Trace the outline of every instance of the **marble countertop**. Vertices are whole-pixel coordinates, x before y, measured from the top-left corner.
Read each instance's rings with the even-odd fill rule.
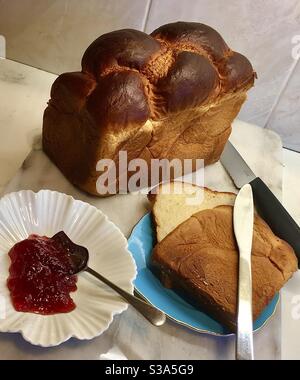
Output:
[[[49,98],[50,87],[56,76],[9,60],[0,60],[0,95],[1,99],[0,110],[0,168],[1,172],[0,185],[0,192],[13,176],[22,163],[30,149],[35,136],[39,134],[41,129],[43,111]],[[282,322],[281,357],[285,359],[300,359],[300,312],[299,317],[296,308],[300,301],[300,277],[299,273],[289,282],[282,292]],[[282,199],[285,206],[298,223],[300,223],[300,194],[298,190],[300,186],[300,154],[283,149],[283,186]]]

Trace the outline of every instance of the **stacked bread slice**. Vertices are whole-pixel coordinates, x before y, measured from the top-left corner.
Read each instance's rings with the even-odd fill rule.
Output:
[[[153,217],[156,228],[157,241],[160,242],[172,231],[180,224],[197,212],[207,209],[211,209],[220,205],[234,205],[235,195],[236,194],[227,192],[217,192],[204,187],[203,188],[189,183],[183,183],[179,181],[173,181],[173,182],[162,184],[151,193],[149,193],[148,198],[152,204],[152,209]]]
[[[173,182],[168,195],[164,190],[165,185],[161,185],[156,194],[148,196],[153,206],[153,219],[156,229],[158,243],[153,250],[152,259],[153,270],[157,273],[164,286],[178,290],[198,305],[200,309],[206,312],[233,331],[236,325],[238,262],[238,251],[233,230],[233,207],[235,194],[212,191],[206,188],[200,188],[194,185],[186,185],[182,193],[178,194],[179,183]],[[269,227],[260,216],[255,214],[252,256],[253,300],[253,315],[254,321],[284,284],[297,269],[297,259],[292,248],[284,241],[275,236]],[[191,194],[198,192],[203,192],[202,203],[191,205],[189,201]]]

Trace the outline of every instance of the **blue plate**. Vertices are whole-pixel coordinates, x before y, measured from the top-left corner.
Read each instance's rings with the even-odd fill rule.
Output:
[[[230,335],[230,332],[222,325],[197,308],[188,303],[173,291],[164,287],[156,277],[152,273],[149,268],[149,263],[153,247],[155,243],[155,236],[152,224],[151,216],[148,212],[138,223],[133,230],[128,242],[128,246],[136,263],[138,272],[134,283],[136,290],[152,304],[161,310],[165,312],[168,317],[177,322],[190,328],[200,332],[204,332],[216,335]],[[261,328],[274,313],[279,299],[279,294],[278,293],[264,310],[258,319],[254,322],[254,330]]]

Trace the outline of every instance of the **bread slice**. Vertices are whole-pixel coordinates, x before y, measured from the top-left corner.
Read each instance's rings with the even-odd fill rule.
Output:
[[[174,181],[169,183],[161,184],[155,190],[155,194],[149,194],[148,198],[152,204],[152,208],[153,218],[156,228],[157,241],[160,242],[173,230],[180,224],[196,212],[207,209],[211,209],[220,205],[234,205],[235,195],[236,194],[227,192],[219,192],[215,191],[195,185],[178,181]]]
[[[175,290],[182,292],[194,301],[201,309],[226,326],[231,330],[235,331],[236,321],[238,270],[238,252],[234,235],[232,219],[233,215],[233,206],[219,206],[212,209],[203,210],[196,213],[177,227],[155,246],[152,257],[152,266],[164,285]],[[257,214],[254,221],[254,230],[252,254],[253,304],[253,315],[254,321],[274,296],[297,269],[297,259],[292,248],[285,242],[274,235],[270,228]],[[156,216],[160,222],[165,219],[164,205],[161,200],[160,209],[156,203]],[[169,206],[175,205],[170,218],[175,216],[175,210],[179,213],[180,209],[175,201],[170,201]],[[222,200],[229,200],[227,196],[220,195]],[[168,224],[168,231],[175,224]],[[160,238],[164,234],[160,229]]]

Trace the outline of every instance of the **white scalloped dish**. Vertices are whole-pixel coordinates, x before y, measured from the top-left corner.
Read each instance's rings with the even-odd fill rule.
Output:
[[[70,196],[49,190],[42,190],[37,193],[27,190],[5,195],[0,201],[0,332],[20,332],[25,339],[33,344],[47,347],[57,345],[73,337],[80,339],[90,339],[100,335],[109,327],[114,315],[118,314],[127,309],[127,304],[115,293],[100,282],[96,281],[86,273],[78,274],[77,291],[70,294],[77,307],[72,312],[52,315],[42,315],[15,311],[10,299],[10,294],[6,284],[9,272],[10,260],[8,253],[11,247],[31,234],[36,234],[51,237],[57,232],[62,230],[76,243],[88,248],[90,255],[89,266],[102,274],[129,292],[133,293],[133,282],[136,276],[136,265],[127,247],[127,241],[121,232],[101,211],[86,203],[74,199]]]

